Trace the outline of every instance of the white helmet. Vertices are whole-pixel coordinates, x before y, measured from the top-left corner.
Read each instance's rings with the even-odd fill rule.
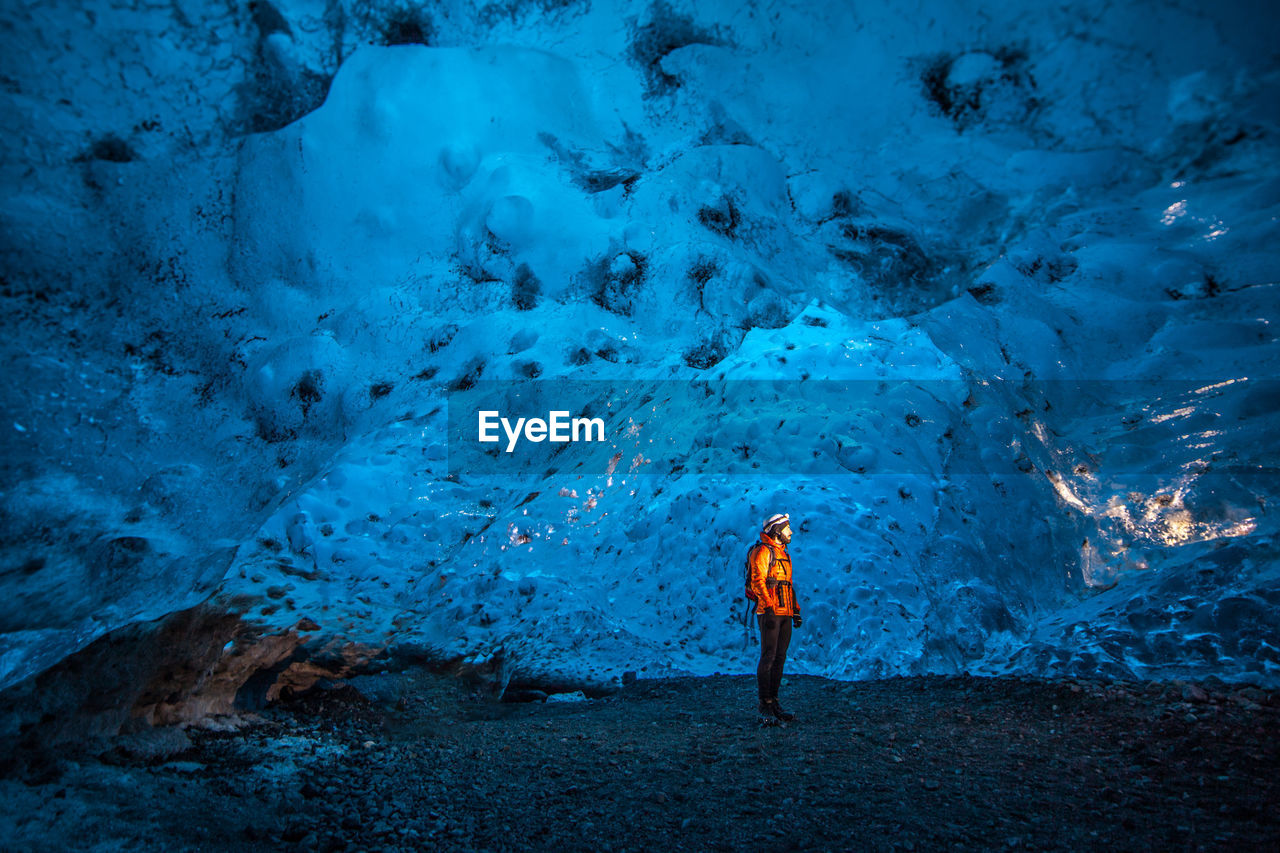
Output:
[[[768,533],[776,527],[781,527],[789,523],[789,514],[784,513],[781,513],[770,516],[764,523],[762,527],[763,532]]]

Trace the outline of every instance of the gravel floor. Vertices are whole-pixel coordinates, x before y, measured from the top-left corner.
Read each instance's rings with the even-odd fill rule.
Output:
[[[782,700],[799,718],[786,726],[761,727],[755,716],[751,677],[640,681],[617,694],[592,700],[498,704],[484,700],[453,678],[386,675],[378,690],[318,689],[257,715],[212,721],[212,728],[148,732],[122,739],[99,757],[79,756],[1,783],[0,846],[6,850],[758,850],[937,849],[1280,850],[1280,694],[1221,686],[931,677],[848,683],[805,677],[788,679]]]

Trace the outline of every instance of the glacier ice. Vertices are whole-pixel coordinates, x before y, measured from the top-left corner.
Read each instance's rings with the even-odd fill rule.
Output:
[[[1198,11],[1135,0],[1074,8],[940,4],[915,17],[825,3],[778,9],[596,3],[499,15],[460,10],[419,22],[356,16],[339,32],[313,3],[278,3],[270,20],[184,3],[171,18],[94,3],[110,30],[145,35],[114,52],[58,5],[4,11],[5,22],[51,36],[10,45],[4,149],[5,317],[12,380],[4,388],[4,607],[0,611],[0,686],[22,681],[112,630],[209,601],[267,633],[303,629],[312,646],[413,647],[440,658],[501,665],[504,679],[609,685],[631,670],[647,675],[737,672],[746,661],[735,578],[761,518],[784,509],[800,520],[793,552],[806,622],[791,655],[797,670],[843,678],[954,671],[1280,679],[1273,531],[1278,190],[1276,58],[1245,3]],[[476,454],[454,422],[487,393],[594,399],[612,415],[607,453],[577,447],[511,464]]]

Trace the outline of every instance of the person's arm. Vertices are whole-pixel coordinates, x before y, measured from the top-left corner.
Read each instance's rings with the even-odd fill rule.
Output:
[[[767,546],[762,545],[752,550],[750,558],[750,588],[757,598],[767,609],[776,609],[778,604],[774,588],[768,587],[767,580],[771,554]]]

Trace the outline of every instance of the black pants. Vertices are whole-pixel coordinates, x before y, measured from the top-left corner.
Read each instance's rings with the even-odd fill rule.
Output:
[[[757,671],[759,697],[761,701],[777,698],[787,653],[792,633],[792,617],[766,613],[757,615],[761,641],[761,655]]]

